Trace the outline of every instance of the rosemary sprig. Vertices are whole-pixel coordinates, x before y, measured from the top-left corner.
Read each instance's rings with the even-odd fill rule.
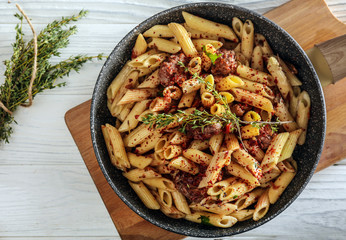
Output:
[[[105,56],[101,54],[97,56],[87,56],[81,55],[73,56],[56,64],[50,64],[49,59],[54,56],[60,57],[60,49],[66,47],[69,43],[68,38],[77,32],[76,26],[66,28],[67,24],[86,16],[87,12],[83,10],[78,13],[80,14],[69,17],[64,17],[60,20],[56,20],[46,26],[37,36],[37,63],[36,76],[32,85],[32,99],[38,93],[48,89],[65,86],[66,82],[55,84],[56,80],[65,76],[68,76],[71,71],[76,71],[80,70],[83,64],[93,59],[101,59]],[[23,39],[24,35],[22,31],[22,26],[24,18],[23,15],[16,13],[14,16],[20,20],[20,23],[16,25],[16,39],[13,45],[13,54],[10,60],[3,61],[6,67],[4,75],[6,80],[0,87],[0,102],[4,105],[0,107],[0,142],[9,142],[9,138],[13,131],[11,125],[15,120],[11,113],[15,111],[19,105],[22,105],[28,101],[29,97],[28,90],[32,74],[35,55],[34,48],[35,44],[33,40],[25,43]]]

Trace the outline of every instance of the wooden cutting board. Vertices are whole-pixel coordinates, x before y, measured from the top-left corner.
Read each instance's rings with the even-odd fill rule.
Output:
[[[65,120],[93,180],[118,231],[122,239],[127,240],[148,239],[163,239],[167,240],[172,239],[183,239],[184,236],[169,232],[153,225],[140,217],[127,207],[118,197],[107,182],[99,166],[94,153],[91,140],[90,127],[90,107],[91,101],[89,100],[69,110],[65,116]],[[294,0],[265,14],[270,19],[282,27],[291,34],[305,50],[310,48],[315,44],[341,35],[346,33],[346,26],[335,18],[330,12],[327,6],[323,0]],[[346,141],[346,95],[344,92],[346,88],[346,77],[335,85],[331,85],[324,88],[327,110],[327,126],[326,139],[321,159],[317,167],[317,172],[327,167],[342,159],[346,158],[346,148],[344,144],[339,144]]]

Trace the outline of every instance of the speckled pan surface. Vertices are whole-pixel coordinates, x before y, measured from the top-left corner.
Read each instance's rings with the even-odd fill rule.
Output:
[[[167,230],[175,232],[183,235],[201,237],[217,237],[228,236],[244,232],[257,227],[272,219],[288,207],[297,197],[305,187],[313,174],[320,157],[324,142],[326,123],[326,113],[323,93],[316,74],[310,62],[302,49],[283,29],[264,17],[249,10],[232,5],[215,3],[196,3],[179,6],[159,13],[141,23],[125,36],[115,48],[102,68],[93,93],[91,109],[91,132],[93,145],[98,162],[108,182],[121,199],[134,211],[142,217],[152,223]],[[299,72],[298,78],[303,82],[302,89],[307,91],[311,98],[311,116],[305,145],[296,149],[294,153],[294,158],[298,163],[298,173],[292,182],[277,202],[270,207],[269,211],[264,218],[257,222],[250,220],[243,222],[239,222],[231,228],[222,229],[189,222],[183,219],[179,220],[168,218],[159,211],[150,210],[145,207],[130,187],[120,171],[111,165],[101,130],[101,125],[107,123],[114,123],[114,119],[108,111],[106,101],[106,91],[111,82],[129,58],[137,35],[142,32],[157,24],[167,24],[171,22],[184,22],[181,14],[183,10],[220,23],[231,25],[232,18],[236,16],[242,20],[251,19],[255,26],[255,31],[264,35],[275,52],[279,54],[281,58],[294,64]]]

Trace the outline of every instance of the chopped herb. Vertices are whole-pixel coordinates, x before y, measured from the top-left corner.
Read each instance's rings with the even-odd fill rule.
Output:
[[[236,195],[232,198],[234,199],[238,198],[238,195]]]
[[[213,65],[215,65],[215,61],[220,57],[222,56],[222,54],[218,54],[212,53],[207,52],[205,44],[203,47],[203,51],[210,59]]]
[[[207,225],[211,225],[210,222],[210,221],[209,217],[201,215],[201,223]]]
[[[188,67],[186,67],[184,63],[182,61],[178,61],[177,64],[182,67],[183,67],[185,72],[188,72],[188,70],[189,72]]]

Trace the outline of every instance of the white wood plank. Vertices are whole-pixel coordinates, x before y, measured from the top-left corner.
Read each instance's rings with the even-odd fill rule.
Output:
[[[93,22],[106,24],[111,23],[140,23],[148,17],[168,8],[192,2],[208,2],[208,0],[191,1],[181,0],[172,1],[166,0],[139,1],[141,0],[131,1],[110,1],[112,0],[95,2],[91,0],[83,1],[70,1],[66,0],[54,1],[39,1],[29,1],[21,2],[21,6],[33,20],[33,23],[46,23],[54,19],[59,18],[64,15],[70,15],[75,13],[82,9],[86,9],[90,11],[89,17],[82,22],[85,24]],[[258,12],[263,13],[288,1],[286,0],[263,1],[253,0],[244,1],[238,0],[234,1],[220,0],[217,2],[230,3],[235,4]],[[14,4],[6,4],[7,1],[0,4],[0,16],[4,16],[6,19],[0,19],[0,23],[15,23],[12,12],[15,10]]]
[[[0,210],[1,214],[0,221],[0,236],[76,236],[100,236],[101,234],[105,236],[114,236],[116,233],[109,216],[84,165],[81,164],[73,166],[66,166],[62,165],[46,166],[42,165],[36,166],[2,166],[0,169]]]
[[[40,95],[35,98],[34,103],[30,108],[21,108],[16,111],[14,116],[19,125],[14,124],[14,133],[10,140],[11,144],[4,144],[0,146],[0,165],[5,164],[5,165],[40,164],[44,165],[49,164],[79,164],[83,162],[64,121],[64,114],[71,108],[89,99],[90,95]]]

